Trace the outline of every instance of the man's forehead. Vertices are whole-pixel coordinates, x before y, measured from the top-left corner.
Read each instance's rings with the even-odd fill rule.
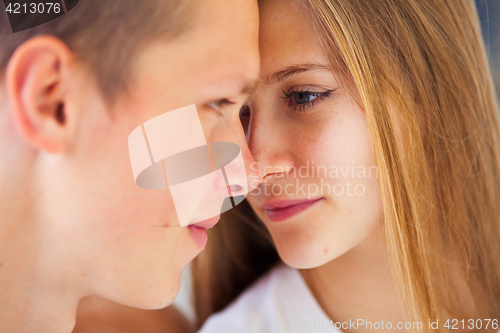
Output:
[[[229,95],[235,96],[236,95],[248,95],[254,90],[257,80],[258,76],[258,72],[252,73],[247,72],[245,73],[236,73],[232,75],[226,74],[220,75],[216,75],[212,76],[207,79],[207,83],[211,84],[215,88],[213,89],[224,90]]]

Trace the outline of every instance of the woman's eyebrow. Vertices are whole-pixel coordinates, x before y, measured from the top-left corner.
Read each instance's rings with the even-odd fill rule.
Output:
[[[282,70],[278,71],[271,75],[266,77],[265,83],[269,85],[271,84],[275,84],[282,81],[291,76],[308,71],[321,70],[325,70],[330,71],[329,67],[323,65],[310,63],[305,63],[303,64],[290,66]]]

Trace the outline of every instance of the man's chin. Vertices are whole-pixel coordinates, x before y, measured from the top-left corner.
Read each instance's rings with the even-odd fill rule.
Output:
[[[165,283],[167,279],[160,280],[161,284],[156,284],[149,282],[144,283],[141,289],[134,285],[135,289],[134,293],[130,287],[130,292],[121,300],[117,302],[131,307],[147,310],[155,310],[164,308],[168,306],[173,302],[180,290],[180,274],[175,278],[171,278],[169,283]],[[124,287],[125,292],[127,291]]]

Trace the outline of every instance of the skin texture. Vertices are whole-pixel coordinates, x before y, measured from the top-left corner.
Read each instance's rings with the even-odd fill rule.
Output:
[[[78,308],[78,313],[76,325],[72,333],[90,333],[94,332],[107,333],[123,333],[132,332],[159,333],[177,333],[194,332],[193,328],[190,324],[176,308],[172,306],[157,310],[144,310],[123,306],[106,300],[93,298],[95,299],[81,301]]]
[[[135,185],[129,159],[127,138],[131,131],[142,123],[167,111],[196,103],[207,141],[231,141],[241,146],[246,164],[252,163],[238,116],[238,111],[258,73],[258,11],[256,2],[248,0],[234,0],[229,7],[223,0],[204,0],[196,2],[197,22],[182,38],[167,42],[159,41],[146,48],[134,62],[133,73],[127,93],[121,94],[114,106],[107,105],[92,76],[64,44],[55,38],[44,36],[34,38],[19,47],[9,63],[0,91],[0,178],[2,191],[0,195],[0,295],[0,327],[10,332],[70,332],[74,325],[76,309],[80,299],[94,295],[125,305],[146,309],[157,309],[167,306],[178,293],[181,269],[201,251],[188,228],[152,228],[151,225],[166,225],[176,216],[169,190],[146,190]],[[235,104],[218,103],[226,99]]]
[[[248,198],[249,203],[269,230],[282,260],[287,264],[299,269],[319,303],[332,320],[341,322],[362,318],[374,321],[390,321],[395,324],[403,319],[394,282],[391,277],[383,228],[383,214],[379,181],[376,174],[374,152],[367,122],[363,110],[346,94],[342,82],[332,71],[317,66],[329,66],[307,12],[298,1],[273,0],[263,2],[260,9],[261,27],[260,43],[261,59],[261,73],[255,92],[249,100],[247,112],[242,112],[248,143],[266,183],[259,186]],[[283,221],[274,222],[269,219],[263,204],[278,200],[307,199],[323,198],[307,209]],[[310,68],[290,75],[281,81],[273,80],[274,75],[293,66]],[[318,178],[318,166],[327,166],[328,174],[322,169]],[[338,174],[331,174],[331,167],[338,167]],[[280,188],[284,191],[288,184],[288,193],[277,194]],[[295,91],[308,91],[309,97],[300,94]],[[296,97],[300,103],[308,100],[309,104],[298,105]],[[323,191],[315,191],[314,183]],[[303,193],[298,188],[305,183]],[[297,171],[302,167],[302,177]],[[307,187],[312,184],[310,192]]]

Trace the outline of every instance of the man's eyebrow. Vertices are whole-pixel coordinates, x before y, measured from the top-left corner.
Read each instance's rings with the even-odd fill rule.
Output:
[[[220,78],[216,78],[209,81],[213,84],[216,83],[218,87],[221,87],[232,92],[228,95],[250,95],[254,90],[256,86],[257,79],[250,76],[244,75],[240,75],[238,76],[225,76]]]
[[[271,84],[275,84],[282,81],[291,76],[302,73],[307,71],[322,70],[330,71],[329,67],[323,65],[310,63],[301,64],[290,66],[271,75],[265,78],[265,83],[269,85]]]

